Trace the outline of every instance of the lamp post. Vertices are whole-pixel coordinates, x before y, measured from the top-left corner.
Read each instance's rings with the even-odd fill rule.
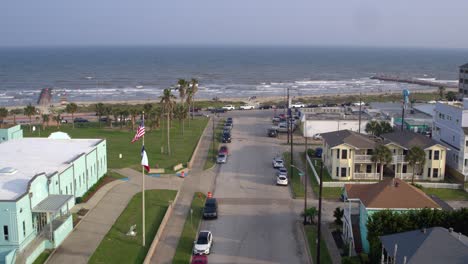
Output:
[[[317,235],[317,258],[316,263],[319,264],[320,264],[320,257],[321,237],[321,217],[322,201],[323,173],[323,160],[321,160],[320,176],[319,193],[319,203],[318,216]]]
[[[306,214],[307,206],[307,177],[308,177],[306,173],[294,165],[291,165],[291,167],[295,168],[301,173],[299,174],[302,178],[303,175],[305,177],[304,190],[305,193],[304,198],[304,213],[303,224],[306,225],[307,225],[307,218]],[[307,166],[305,170],[307,171]],[[306,161],[307,163],[307,160]]]

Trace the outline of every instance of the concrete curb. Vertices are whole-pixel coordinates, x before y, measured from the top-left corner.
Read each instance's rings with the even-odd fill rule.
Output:
[[[310,249],[310,247],[305,230],[304,226],[299,220],[296,224],[301,231],[304,242],[306,255],[307,257],[308,263],[310,264],[314,263],[312,258],[311,253],[309,249]]]
[[[162,232],[163,232],[172,213],[174,206],[177,202],[179,197],[180,191],[178,191],[175,198],[174,199],[170,205],[169,203],[168,209],[167,209],[162,221],[154,238],[148,251],[144,261],[143,263],[146,264],[150,263],[150,261],[152,257],[159,242]]]
[[[200,227],[203,222],[203,216],[202,214],[200,221],[198,225],[195,233],[196,233],[197,236],[200,229]],[[193,256],[193,252],[190,252],[192,253],[190,258],[189,263],[193,262],[192,261]],[[210,253],[212,253],[212,247],[210,250]],[[209,197],[205,197],[205,202],[206,200]],[[193,238],[196,239],[196,238],[197,237]],[[213,242],[214,244],[214,239]],[[193,251],[193,249],[191,250]],[[213,248],[213,245],[212,246]]]
[[[187,168],[190,169],[192,168],[195,158],[198,154],[198,150],[201,144],[201,142],[205,134],[207,129],[208,129],[209,125],[212,120],[211,116],[210,118],[209,118],[204,130],[203,131],[193,152],[192,151],[192,156],[189,162],[188,163]]]

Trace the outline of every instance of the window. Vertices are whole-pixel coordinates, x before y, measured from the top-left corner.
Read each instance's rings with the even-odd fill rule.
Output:
[[[371,173],[372,171],[372,165],[369,165],[369,163],[366,167],[366,173]]]
[[[405,163],[402,167],[402,173],[407,173],[407,166]]]
[[[465,146],[468,147],[468,141],[465,141]]]
[[[455,142],[455,136],[452,136],[452,142]]]
[[[336,167],[336,177],[339,177],[339,167]]]
[[[341,177],[346,177],[347,175],[347,168],[341,168]]]
[[[438,150],[434,151],[434,160],[439,160],[439,155],[440,151],[436,151]]]
[[[430,178],[431,174],[431,172],[430,167],[427,171],[427,177]]]
[[[343,159],[347,159],[347,150],[343,149],[341,152],[341,158]]]
[[[4,236],[4,240],[8,241],[9,239],[9,232],[8,227],[9,226],[5,225],[3,227]]]
[[[432,150],[430,150],[428,151],[429,159],[430,161],[432,158]]]
[[[25,221],[22,222],[23,232],[23,237],[27,237],[26,236]]]
[[[408,154],[408,150],[406,149],[403,150],[403,155],[407,155]]]
[[[66,186],[66,190],[65,194],[68,194],[68,186]]]
[[[380,173],[381,169],[381,166],[377,166],[377,173]]]
[[[340,152],[338,148],[336,151],[337,154],[336,157],[338,160],[340,157]]]
[[[438,178],[438,168],[434,168],[433,171],[433,178]]]

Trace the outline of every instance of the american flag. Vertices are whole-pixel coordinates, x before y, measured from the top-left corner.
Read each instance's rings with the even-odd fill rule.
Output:
[[[145,132],[144,121],[144,117],[142,117],[141,122],[138,128],[134,137],[131,142],[132,143],[133,143],[138,140],[143,136],[144,136]]]

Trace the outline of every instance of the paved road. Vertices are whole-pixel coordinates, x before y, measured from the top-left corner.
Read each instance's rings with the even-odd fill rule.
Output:
[[[297,227],[298,215],[301,209],[300,204],[294,202],[291,198],[289,188],[276,186],[275,184],[274,170],[271,165],[271,159],[277,153],[281,153],[284,147],[279,145],[277,139],[266,138],[266,128],[271,125],[271,113],[267,114],[265,110],[265,117],[249,117],[242,112],[227,114],[234,116],[233,142],[229,144],[230,154],[227,164],[222,165],[216,180],[214,196],[219,199],[219,216],[217,220],[206,221],[202,222],[202,229],[207,229],[213,232],[215,243],[212,253],[209,258],[210,263],[307,263],[302,240],[302,235]]]

